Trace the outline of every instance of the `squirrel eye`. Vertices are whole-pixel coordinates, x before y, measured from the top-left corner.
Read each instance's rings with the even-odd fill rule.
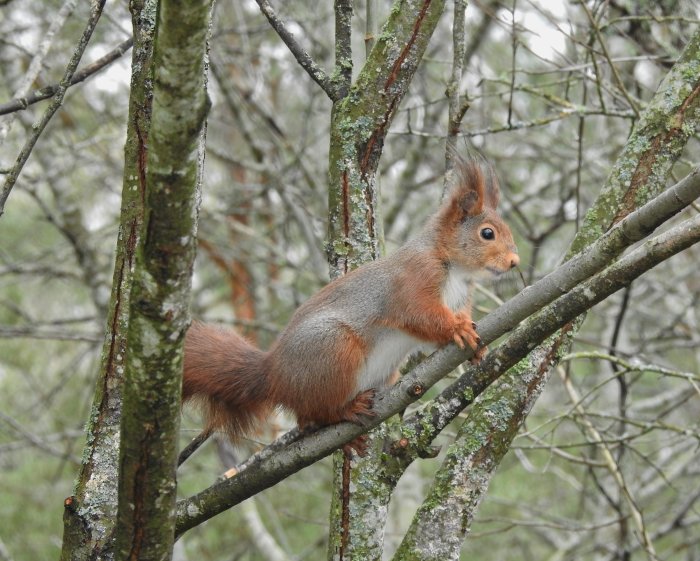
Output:
[[[495,238],[495,234],[492,228],[483,228],[480,233],[481,237],[486,240],[492,240]]]

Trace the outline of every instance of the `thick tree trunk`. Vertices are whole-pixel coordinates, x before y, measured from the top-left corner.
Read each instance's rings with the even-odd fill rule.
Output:
[[[100,370],[96,385],[91,415],[87,427],[88,436],[83,455],[83,462],[73,495],[65,500],[62,561],[86,559],[112,559],[112,552],[104,549],[111,537],[116,519],[117,505],[117,481],[124,367],[126,353],[131,291],[136,248],[141,234],[144,211],[143,193],[145,188],[147,148],[151,124],[153,49],[155,19],[143,15],[156,12],[157,0],[144,0],[131,2],[134,43],[132,54],[132,70],[119,233],[116,252],[112,289]]]
[[[181,342],[188,320],[189,289],[194,251],[195,195],[203,156],[200,149],[201,129],[207,108],[204,80],[204,54],[211,2],[201,3],[190,17],[179,19],[183,7],[167,1],[159,10],[157,1],[131,3],[134,32],[132,75],[119,238],[101,371],[95,394],[84,459],[74,495],[66,500],[62,559],[165,558],[173,548],[175,493],[174,462],[179,421]],[[160,12],[158,61],[154,60],[156,17]],[[122,550],[115,554],[115,536]],[[181,68],[180,61],[192,61]]]
[[[471,409],[445,462],[438,472],[432,488],[418,512],[395,558],[400,559],[458,559],[461,546],[469,530],[478,505],[520,426],[543,389],[550,371],[570,348],[573,336],[584,319],[580,317],[527,356],[525,360],[488,389]],[[700,121],[700,75],[694,70],[700,60],[700,31],[695,34],[643,113],[597,200],[588,212],[582,228],[571,245],[570,256],[589,246],[605,232],[652,198],[665,187],[670,169]],[[632,517],[640,540],[650,559],[655,559],[654,549],[644,527],[643,518],[631,500]],[[443,530],[440,540],[426,538],[436,526]],[[460,522],[450,525],[449,520]]]
[[[197,221],[197,204],[204,144],[204,125],[209,106],[206,90],[206,57],[211,1],[160,0],[155,50],[152,122],[144,198],[145,212],[141,242],[137,249],[132,290],[121,429],[118,514],[115,536],[115,558],[137,561],[169,559],[173,549],[176,493],[176,463],[181,399],[183,343],[189,323],[189,303]]]

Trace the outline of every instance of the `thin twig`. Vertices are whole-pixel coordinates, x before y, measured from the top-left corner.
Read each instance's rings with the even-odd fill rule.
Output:
[[[594,266],[595,257],[589,251],[567,262],[546,278],[525,290],[480,322],[479,332],[486,344],[494,340],[537,309],[542,308],[535,319],[514,330],[510,337],[482,361],[477,367],[473,367],[438,398],[441,418],[458,414],[463,408],[457,403],[477,394],[487,378],[495,378],[561,326],[628,283],[639,274],[700,240],[700,219],[689,220],[650,241],[601,273],[595,274],[636,237],[649,234],[650,221],[664,220],[656,211],[657,206],[678,205],[676,212],[693,200],[700,186],[697,171],[626,218],[591,246],[604,253],[603,262]],[[397,412],[419,397],[449,371],[469,357],[471,353],[449,346],[439,350],[399,380],[396,385],[376,397],[374,406],[377,416],[371,419],[365,427],[342,423],[323,428],[275,452],[265,449],[247,461],[246,469],[241,469],[237,476],[216,484],[178,504],[177,535],[181,533],[332,452],[336,448]],[[419,419],[411,425],[420,439],[430,436]],[[562,290],[565,295],[549,305],[541,305],[540,295],[549,294],[554,299]],[[569,291],[578,281],[593,274],[591,279]],[[689,188],[691,192],[679,197],[680,188]],[[274,442],[271,448],[281,448]]]
[[[73,11],[78,0],[67,0],[55,14],[52,18],[51,24],[43,35],[34,55],[24,76],[19,86],[13,95],[17,97],[25,96],[43,68],[45,59],[53,43],[54,36],[62,27]],[[5,120],[0,126],[0,145],[2,145],[13,124],[14,118],[10,117]]]
[[[288,30],[283,21],[279,18],[270,4],[267,0],[256,0],[261,10],[277,33],[302,67],[320,87],[324,90],[331,100],[336,100],[338,97],[338,93],[335,88],[329,77],[313,60],[309,54],[297,41],[293,34]]]
[[[185,448],[183,448],[178,457],[178,461],[177,465],[180,466],[205,443],[212,433],[212,430],[204,430],[191,440]]]
[[[632,519],[637,529],[641,543],[650,560],[655,561],[657,557],[652,540],[647,529],[642,513],[631,491],[624,478],[620,467],[609,448],[605,443],[601,434],[587,417],[587,413],[582,404],[578,392],[574,387],[571,378],[567,375],[562,367],[557,369],[572,402],[578,404],[575,408],[585,432],[596,445],[601,452],[603,459],[610,474],[617,484],[632,515]]]
[[[42,117],[32,128],[33,132],[24,145],[14,165],[7,175],[0,197],[0,216],[2,216],[7,199],[32,151],[36,143],[51,119],[61,106],[67,89],[88,44],[101,15],[105,0],[98,0],[92,4],[93,7],[87,24],[70,61],[51,103],[44,113]]]
[[[70,80],[69,87],[79,83],[94,75],[125,54],[133,46],[133,38],[129,38],[121,43],[111,51],[75,73]],[[21,97],[17,97],[0,105],[0,115],[3,115],[27,109],[31,105],[49,98],[56,94],[61,84],[52,84]]]
[[[462,120],[469,106],[469,102],[462,103],[460,90],[465,59],[465,15],[467,4],[466,0],[455,0],[452,36],[453,36],[452,71],[446,91],[448,99],[448,121],[445,156],[446,171],[450,171],[454,166],[454,156],[457,151],[457,140]],[[445,182],[449,181],[451,173],[446,173]]]
[[[588,18],[597,40],[609,65],[616,83],[618,87],[637,117],[640,115],[639,108],[639,103],[631,97],[615,65],[613,64],[611,56],[604,41],[597,23],[590,10],[584,1],[580,3]],[[596,57],[592,52],[592,58]]]
[[[516,65],[517,49],[519,44],[517,36],[516,17],[516,4],[517,0],[513,0],[511,12],[512,21],[511,42],[511,80],[509,94],[508,107],[507,122],[510,127],[512,120],[514,91],[517,70]]]

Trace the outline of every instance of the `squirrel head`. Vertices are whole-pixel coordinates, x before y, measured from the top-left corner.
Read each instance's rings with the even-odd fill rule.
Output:
[[[445,197],[438,215],[438,234],[441,247],[451,265],[459,266],[474,275],[486,277],[495,276],[508,271],[519,264],[519,259],[510,229],[500,217],[496,211],[500,195],[500,189],[494,170],[485,162],[471,158],[467,160],[457,159],[455,171],[457,180]]]

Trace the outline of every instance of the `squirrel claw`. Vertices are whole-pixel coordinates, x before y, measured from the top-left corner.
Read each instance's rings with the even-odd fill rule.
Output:
[[[480,363],[488,351],[488,347],[484,345],[479,347],[475,351],[474,356],[470,359],[470,363],[473,365]]]
[[[343,445],[342,449],[345,455],[350,455],[353,450],[357,453],[358,456],[363,457],[367,454],[368,446],[368,439],[367,435],[360,435],[351,441]]]
[[[475,329],[476,325],[469,316],[462,312],[455,315],[456,320],[454,330],[453,338],[456,344],[462,349],[466,348],[466,343],[477,353],[481,344],[481,340]]]
[[[376,413],[372,410],[373,402],[376,390],[370,389],[360,393],[351,401],[347,404],[343,415],[342,420],[354,423],[363,427],[367,425],[367,418],[376,417]]]

